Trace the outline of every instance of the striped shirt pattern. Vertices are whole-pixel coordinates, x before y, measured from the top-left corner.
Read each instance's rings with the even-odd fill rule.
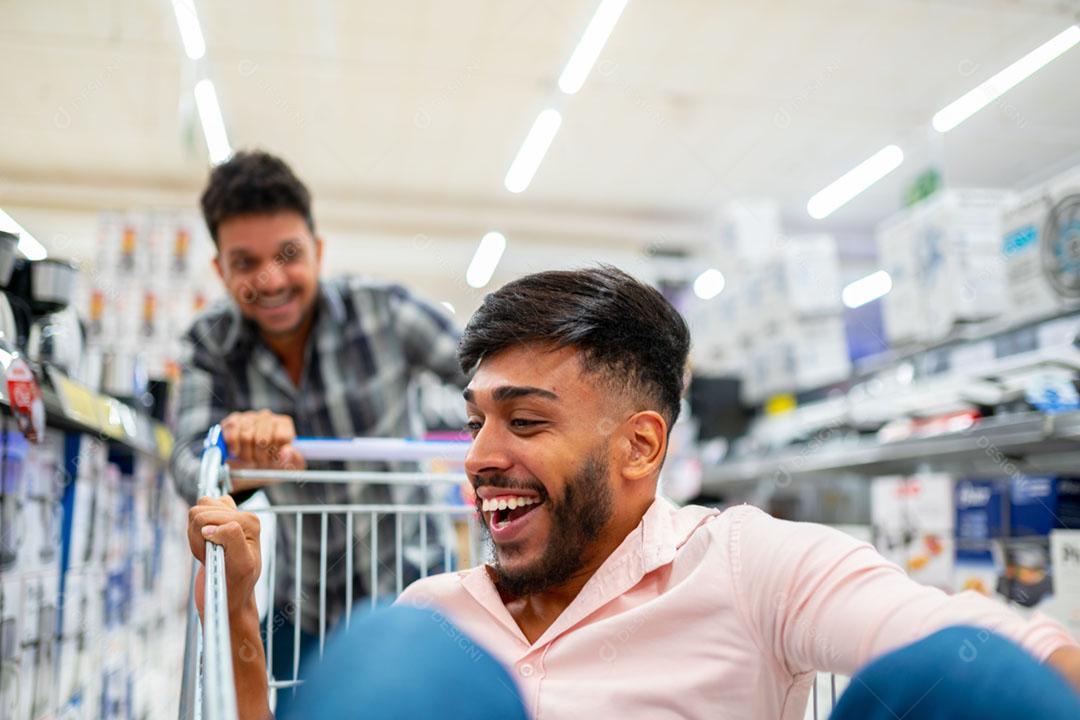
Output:
[[[349,438],[363,436],[410,437],[409,384],[415,374],[428,369],[444,381],[461,386],[466,382],[455,357],[460,334],[446,317],[399,285],[380,284],[352,277],[321,281],[315,323],[307,344],[303,374],[297,387],[275,355],[260,339],[255,324],[241,317],[237,306],[227,299],[202,314],[185,335],[171,471],[180,494],[193,504],[198,494],[199,455],[207,430],[231,412],[263,409],[293,417],[298,436]],[[328,515],[327,539],[326,628],[344,612],[346,583],[352,581],[353,599],[393,593],[398,584],[395,555],[397,527],[393,516],[380,517],[377,530],[377,589],[371,586],[371,515],[363,512],[353,516],[353,538],[348,538],[344,514]],[[401,486],[305,482],[274,485],[263,488],[272,505],[423,503],[428,499],[424,489]],[[321,521],[319,515],[305,515],[301,523],[300,625],[306,632],[318,632]],[[278,515],[275,607],[293,611],[297,522],[295,515]],[[420,557],[427,555],[429,572],[440,571],[441,552],[433,546],[440,530],[428,519],[429,548],[419,548],[419,517],[402,514],[403,558],[402,586],[419,576]],[[311,463],[308,469],[416,470],[402,463]],[[345,552],[352,548],[354,577],[346,578]]]

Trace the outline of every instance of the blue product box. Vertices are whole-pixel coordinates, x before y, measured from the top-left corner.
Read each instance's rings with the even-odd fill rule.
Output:
[[[1004,535],[1005,487],[1002,482],[995,480],[961,480],[956,483],[955,494],[956,520],[956,534],[958,547],[970,543],[979,544]]]
[[[1080,478],[1067,478],[1063,477],[1058,479],[1057,486],[1055,521],[1055,529],[1080,530]]]
[[[1010,480],[1010,494],[1009,515],[1010,535],[1015,536],[1047,536],[1055,526],[1055,511],[1057,507],[1057,479],[1052,477],[1017,477]]]

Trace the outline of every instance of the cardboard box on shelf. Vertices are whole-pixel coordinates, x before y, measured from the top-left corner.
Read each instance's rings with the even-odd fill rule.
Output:
[[[832,235],[818,234],[792,236],[787,239],[779,255],[783,285],[784,296],[777,299],[794,315],[799,316],[837,315],[843,311],[841,299],[842,287],[838,247]]]
[[[1050,539],[1051,565],[1053,569],[1054,598],[1044,606],[1045,612],[1063,623],[1078,640],[1080,640],[1080,530],[1068,530],[1056,529],[1051,532]]]
[[[764,263],[776,257],[776,253],[784,243],[779,205],[775,201],[757,198],[744,198],[730,201],[718,212],[714,225],[711,246],[716,253],[724,257],[736,257],[750,267]]]
[[[850,375],[851,365],[848,349],[846,329],[842,316],[803,317],[791,333],[793,340],[790,345],[793,356],[795,390],[807,390],[842,381]]]
[[[919,582],[948,590],[952,589],[955,559],[953,496],[953,477],[943,474],[921,474],[913,476],[889,476],[874,478],[871,483],[871,514],[875,545],[884,557],[894,562]]]
[[[1076,223],[1080,213],[1080,167],[1062,174],[1023,193],[1008,204],[1003,213],[1000,250],[1005,260],[1009,299],[1007,313],[1009,319],[1018,322],[1077,306],[1080,289],[1080,279],[1077,275]]]
[[[1004,264],[999,254],[1000,211],[1011,195],[997,190],[957,189],[942,191],[928,199],[889,218],[878,226],[877,237],[879,256],[883,267],[893,279],[893,290],[883,300],[883,317],[887,338],[896,345],[936,341],[944,338],[957,323],[993,318],[1004,312],[1007,306],[1007,289]]]

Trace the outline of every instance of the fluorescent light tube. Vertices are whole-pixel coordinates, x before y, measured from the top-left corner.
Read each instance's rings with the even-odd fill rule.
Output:
[[[47,251],[41,243],[6,212],[0,209],[0,229],[19,235],[17,248],[28,260],[41,260],[47,256]]]
[[[703,300],[708,300],[714,298],[722,292],[726,284],[726,280],[723,274],[718,270],[714,268],[710,268],[701,273],[693,283],[693,290],[698,297]]]
[[[813,196],[807,204],[807,212],[812,218],[823,219],[897,168],[903,161],[903,151],[897,145],[888,145]]]
[[[1080,42],[1080,25],[1073,25],[1061,33],[1012,64],[935,114],[932,120],[932,128],[942,133],[950,131],[995,100],[1076,45]]]
[[[201,59],[205,55],[206,47],[205,42],[193,0],[172,0],[172,4],[184,48],[188,57],[193,60]]]
[[[529,132],[511,165],[504,180],[505,187],[512,193],[521,193],[528,187],[553,140],[562,122],[561,114],[556,109],[548,108],[540,113]]]
[[[211,164],[217,165],[227,160],[232,154],[215,88],[211,80],[207,79],[202,79],[195,85],[194,92],[197,108],[208,150]]]
[[[560,90],[567,94],[575,94],[581,89],[622,13],[628,0],[602,0],[585,30],[562,73],[558,82]]]
[[[506,238],[500,232],[489,232],[482,238],[466,273],[466,281],[471,287],[479,289],[484,287],[489,283],[506,247]]]
[[[878,299],[889,293],[892,288],[892,278],[886,271],[880,270],[847,285],[842,292],[842,301],[849,308],[856,308]]]

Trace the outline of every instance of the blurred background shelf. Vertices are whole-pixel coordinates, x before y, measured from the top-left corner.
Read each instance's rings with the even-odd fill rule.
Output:
[[[982,476],[1009,476],[1019,473],[1071,473],[1080,467],[1080,412],[1052,415],[1031,412],[1013,416],[985,418],[966,430],[933,436],[886,442],[868,438],[851,441],[840,440],[813,445],[796,446],[768,457],[732,461],[704,469],[703,487],[715,491],[728,484],[773,480],[783,483],[795,478],[833,473],[854,473],[867,476],[913,473],[925,471],[963,473]]]

